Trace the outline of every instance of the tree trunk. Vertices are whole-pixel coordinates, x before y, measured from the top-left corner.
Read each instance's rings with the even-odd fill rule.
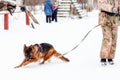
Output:
[[[90,12],[93,10],[93,0],[87,0],[87,11]]]
[[[94,9],[97,9],[97,1],[99,0],[93,0],[93,5]]]

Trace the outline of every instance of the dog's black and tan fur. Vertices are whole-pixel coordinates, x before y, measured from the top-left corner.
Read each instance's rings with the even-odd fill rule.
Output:
[[[69,62],[69,59],[66,58],[56,51],[52,45],[47,43],[42,43],[40,44],[36,44],[28,46],[24,45],[24,55],[25,57],[23,61],[20,65],[19,65],[14,68],[18,68],[26,65],[30,63],[40,61],[38,60],[42,59],[44,60],[40,63],[42,64],[46,63],[44,62],[48,60],[53,56],[54,56],[58,58],[59,58],[64,61]]]

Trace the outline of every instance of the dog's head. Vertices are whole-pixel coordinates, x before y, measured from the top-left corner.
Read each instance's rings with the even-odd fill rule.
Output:
[[[32,53],[32,45],[28,46],[27,47],[24,43],[24,55],[26,59],[31,59],[32,55],[31,57]]]
[[[26,59],[30,59],[34,58],[34,54],[38,52],[39,52],[39,45],[38,44],[27,46],[24,44],[24,55]]]

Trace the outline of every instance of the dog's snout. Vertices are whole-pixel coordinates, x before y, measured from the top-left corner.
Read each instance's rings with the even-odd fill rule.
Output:
[[[30,55],[29,54],[25,54],[25,58],[28,59],[30,59]]]

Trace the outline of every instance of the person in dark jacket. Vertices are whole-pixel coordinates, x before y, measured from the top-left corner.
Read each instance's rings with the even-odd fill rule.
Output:
[[[54,2],[52,8],[53,6],[53,8],[52,21],[56,20],[54,21],[57,22],[57,15],[58,9],[56,4]]]
[[[46,22],[49,23],[47,22],[51,23],[51,19],[53,11],[52,4],[51,0],[46,0],[45,4],[44,5],[44,10],[46,17]]]

